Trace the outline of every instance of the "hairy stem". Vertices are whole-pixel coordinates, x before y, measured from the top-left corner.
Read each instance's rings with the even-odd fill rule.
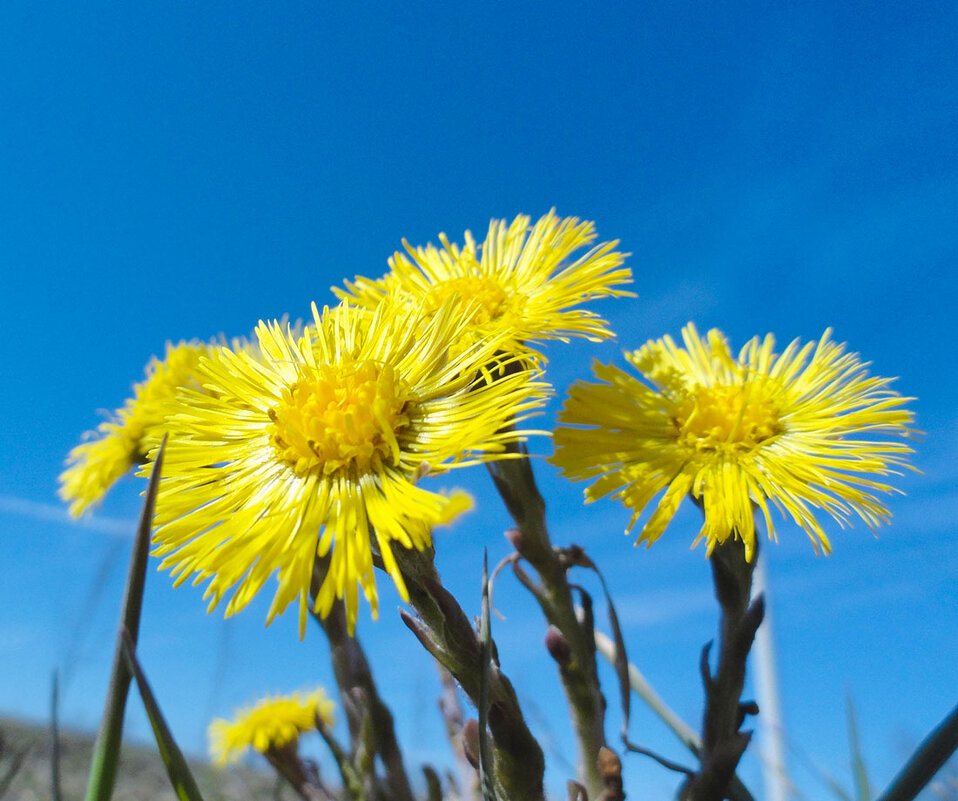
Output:
[[[479,639],[469,620],[457,601],[442,585],[433,562],[433,553],[410,550],[397,546],[392,551],[407,584],[410,603],[418,615],[418,619],[404,612],[403,620],[424,646],[456,679],[472,702],[478,706],[482,679],[481,650]],[[494,655],[490,668],[488,720],[493,742],[493,771],[497,793],[502,800],[541,801],[544,797],[543,785],[544,759],[541,749],[524,720],[515,691],[507,677],[501,671]]]
[[[735,770],[751,738],[751,732],[741,732],[740,728],[747,714],[757,714],[757,705],[740,701],[746,673],[746,661],[756,632],[764,615],[764,602],[761,596],[750,602],[750,596],[755,560],[745,561],[744,546],[740,540],[731,538],[724,543],[716,546],[710,558],[715,594],[721,608],[720,627],[720,648],[717,669],[713,674],[709,664],[710,643],[703,648],[701,668],[706,697],[706,705],[703,724],[700,768],[683,787],[680,797],[684,801],[719,801],[728,797]]]
[[[368,801],[379,798],[395,801],[410,801],[414,799],[395,732],[392,714],[379,695],[368,660],[358,639],[349,635],[344,604],[337,600],[326,618],[313,615],[326,635],[330,645],[332,662],[349,728],[351,744],[354,757],[361,752],[372,762],[378,753],[386,772],[385,787],[378,787],[371,775],[362,777],[373,784],[367,790]],[[325,573],[326,565],[324,560],[317,560],[313,577],[313,588],[318,588]]]
[[[570,706],[577,745],[577,771],[579,780],[586,788],[591,799],[598,798],[604,786],[598,763],[601,750],[606,744],[604,729],[605,700],[600,688],[596,664],[596,646],[592,620],[582,621],[577,617],[567,573],[569,565],[551,543],[545,521],[545,502],[537,488],[528,455],[519,458],[490,463],[489,470],[497,489],[518,528],[518,535],[512,538],[517,551],[535,570],[541,583],[540,591],[533,593],[548,622],[558,630],[569,645],[571,658],[558,660],[560,677]]]
[[[476,768],[471,765],[465,753],[464,738],[465,720],[454,676],[442,665],[437,663],[443,690],[439,700],[439,708],[445,724],[446,731],[455,759],[458,775],[458,788],[457,797],[474,801],[478,796],[478,778]]]

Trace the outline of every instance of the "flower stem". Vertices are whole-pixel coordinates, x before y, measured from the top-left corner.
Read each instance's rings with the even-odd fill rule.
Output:
[[[481,646],[476,632],[458,602],[442,585],[434,564],[432,551],[419,551],[396,546],[392,551],[406,582],[410,603],[418,615],[418,619],[402,611],[402,619],[424,646],[456,679],[472,702],[478,706],[482,679]],[[540,801],[544,798],[543,781],[544,759],[540,746],[530,732],[522,714],[515,691],[507,677],[500,671],[493,644],[492,663],[489,667],[488,720],[493,742],[493,771],[497,794],[502,801],[517,799]]]
[[[272,747],[264,753],[269,762],[281,777],[285,779],[302,801],[328,801],[330,797],[309,774],[308,770],[299,757],[298,752],[298,743],[294,741],[280,748]]]
[[[740,701],[746,673],[746,660],[757,630],[764,616],[764,601],[761,596],[750,602],[750,596],[755,559],[746,562],[744,546],[740,540],[731,538],[724,543],[716,545],[710,558],[715,594],[721,608],[720,627],[720,649],[717,669],[713,674],[709,665],[710,641],[703,650],[700,666],[707,698],[703,725],[700,769],[686,782],[680,794],[681,801],[720,801],[727,796],[736,768],[751,738],[751,733],[739,730],[747,714],[756,714],[758,710],[754,703],[744,703]]]
[[[447,737],[454,754],[459,778],[455,796],[473,801],[478,797],[479,787],[476,769],[469,763],[464,746],[464,736],[465,720],[454,676],[442,665],[437,663],[443,690],[438,704],[445,724]]]
[[[333,667],[347,719],[354,756],[361,751],[373,750],[367,756],[372,760],[378,753],[385,768],[386,792],[381,796],[393,801],[414,801],[395,732],[392,714],[379,695],[369,664],[359,640],[348,633],[344,604],[337,600],[326,618],[313,615],[329,640]],[[313,587],[319,588],[326,568],[325,561],[318,559],[314,568]],[[363,776],[363,780],[374,784],[366,794],[371,798],[378,798],[372,776]],[[368,738],[370,749],[365,748]]]
[[[577,745],[577,779],[586,788],[591,799],[598,798],[606,788],[597,763],[601,749],[606,746],[604,731],[605,700],[600,689],[596,664],[596,646],[592,620],[579,621],[567,575],[569,564],[553,546],[549,537],[545,517],[545,502],[538,490],[528,456],[524,454],[521,458],[501,460],[488,465],[494,483],[518,528],[518,535],[512,538],[516,550],[537,572],[541,585],[533,594],[540,606],[548,622],[558,630],[569,646],[571,658],[558,660],[560,677],[570,706]]]

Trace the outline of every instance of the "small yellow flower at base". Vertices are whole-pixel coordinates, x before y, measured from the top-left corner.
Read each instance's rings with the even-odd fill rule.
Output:
[[[161,428],[174,401],[177,388],[190,383],[200,357],[208,352],[208,346],[197,342],[180,342],[176,346],[168,342],[164,359],[152,358],[146,368],[146,378],[134,387],[134,396],[113,414],[113,418],[100,424],[95,432],[88,432],[84,437],[85,441],[71,450],[67,460],[68,467],[60,476],[59,496],[69,503],[69,513],[76,518],[92,505],[100,502],[112,485],[136,464],[145,460],[148,439],[159,439],[157,429]]]
[[[222,766],[239,760],[250,747],[263,754],[296,742],[301,734],[318,729],[318,722],[328,728],[334,725],[334,704],[320,687],[310,693],[298,692],[288,695],[267,696],[250,707],[239,710],[232,721],[217,719],[211,723],[208,730],[211,754],[218,765]]]
[[[179,436],[168,440],[156,509],[154,540],[162,569],[171,568],[176,586],[192,576],[196,584],[209,580],[205,595],[211,611],[232,588],[226,615],[242,610],[273,575],[279,580],[267,622],[298,600],[300,637],[305,634],[315,560],[329,555],[329,566],[311,604],[314,612],[325,618],[338,598],[344,601],[350,633],[357,619],[360,589],[376,617],[378,604],[372,553],[378,552],[402,599],[408,598],[404,581],[392,553],[392,544],[421,551],[431,545],[430,529],[444,520],[459,502],[422,488],[419,482],[424,473],[509,457],[504,447],[531,432],[511,428],[540,406],[549,390],[535,370],[521,370],[494,382],[481,381],[481,370],[499,351],[503,335],[485,338],[466,351],[451,353],[467,325],[451,303],[425,322],[417,310],[386,300],[370,314],[314,312],[315,324],[297,336],[275,324],[259,324],[257,349],[219,349],[201,362],[197,375],[203,391],[185,389],[178,395],[179,412],[172,421]]]
[[[385,296],[391,294],[420,309],[425,316],[435,314],[449,298],[457,296],[461,313],[469,318],[470,327],[460,346],[469,344],[491,332],[506,331],[503,349],[511,353],[527,350],[527,343],[576,336],[597,340],[613,336],[604,320],[591,311],[572,307],[603,297],[635,296],[630,292],[614,288],[632,282],[631,269],[623,266],[626,254],[615,251],[618,242],[608,242],[595,246],[568,264],[573,253],[596,240],[595,224],[572,218],[560,219],[552,210],[530,227],[530,217],[521,214],[512,221],[492,220],[485,241],[478,246],[470,231],[464,233],[465,247],[461,247],[440,234],[441,249],[432,245],[414,248],[404,241],[406,253],[397,252],[389,261],[391,272],[377,281],[358,276],[343,289],[332,288],[337,297],[365,307],[373,307]]]
[[[770,537],[775,537],[769,508],[773,506],[807,532],[815,548],[829,552],[831,545],[813,510],[823,510],[844,526],[854,514],[873,528],[891,517],[875,494],[895,490],[876,478],[898,473],[913,450],[897,438],[912,437],[913,413],[903,408],[908,400],[890,389],[891,378],[870,377],[859,358],[831,340],[827,330],[820,341],[800,346],[796,339],[780,354],[774,353],[774,337],[752,338],[735,358],[721,333],[713,329],[704,341],[691,323],[682,331],[684,349],[667,336],[624,356],[652,386],[613,366],[593,365],[599,383],[577,382],[571,389],[554,435],[555,453],[549,460],[573,480],[594,480],[585,493],[587,502],[611,494],[633,512],[626,533],[656,496],[664,492],[636,541],[650,544],[659,538],[687,495],[703,506],[705,522],[694,544],[705,539],[708,553],[730,537],[740,538],[751,561],[755,543],[754,508],[762,511]]]

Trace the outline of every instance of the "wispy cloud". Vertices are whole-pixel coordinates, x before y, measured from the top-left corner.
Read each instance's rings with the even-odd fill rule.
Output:
[[[136,528],[136,521],[117,518],[98,517],[72,518],[65,509],[58,505],[39,502],[0,493],[0,514],[12,515],[37,521],[68,525],[99,533],[117,536],[131,536]]]

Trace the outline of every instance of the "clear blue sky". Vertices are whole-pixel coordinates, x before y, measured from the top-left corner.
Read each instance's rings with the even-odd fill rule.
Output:
[[[950,3],[638,4],[487,4],[480,6],[301,3],[40,4],[15,1],[0,5],[0,245],[4,424],[0,429],[0,712],[43,719],[52,668],[65,669],[65,722],[94,728],[99,716],[129,541],[123,534],[138,511],[140,484],[127,479],[85,527],[68,523],[54,493],[63,458],[103,408],[117,408],[167,339],[246,334],[260,318],[307,315],[310,301],[331,302],[328,287],[356,274],[379,276],[402,237],[422,245],[444,230],[455,240],[467,226],[481,236],[490,218],[557,211],[595,220],[603,239],[619,238],[630,253],[639,299],[600,305],[619,333],[621,345],[551,347],[551,378],[561,394],[594,355],[606,360],[687,323],[724,328],[736,346],[755,333],[816,339],[827,325],[917,401],[919,475],[902,480],[907,496],[890,499],[896,522],[874,539],[864,527],[834,533],[835,555],[817,560],[803,534],[783,526],[780,546],[768,548],[784,708],[794,774],[807,796],[826,797],[804,759],[849,781],[842,695],[846,686],[858,705],[866,761],[876,784],[884,786],[912,745],[954,705],[958,648],[958,490],[954,316],[958,254],[958,10]],[[329,680],[322,638],[313,631],[299,644],[292,615],[264,631],[265,600],[230,622],[205,614],[199,593],[152,572],[144,612],[142,658],[177,735],[189,750],[203,750],[206,722],[263,693]],[[632,550],[620,533],[628,516],[615,504],[579,508],[580,491],[539,465],[556,541],[582,543],[608,573],[636,662],[681,714],[697,725],[702,705],[696,658],[716,625],[704,552],[687,552],[697,521],[688,512],[651,551]],[[385,595],[381,622],[360,627],[400,724],[410,763],[445,760],[434,672]],[[497,600],[508,619],[494,624],[503,661],[541,733],[551,741],[549,784],[559,793],[572,755],[553,666],[534,646],[544,627],[532,604],[504,579]],[[438,539],[439,568],[475,612],[482,546],[501,559],[507,520],[478,470],[461,479],[479,495],[480,510]],[[625,766],[632,795],[668,798],[676,779],[641,757],[629,756]],[[687,757],[649,713],[637,710],[632,738],[683,761]],[[146,737],[144,715],[134,708],[129,729]]]

